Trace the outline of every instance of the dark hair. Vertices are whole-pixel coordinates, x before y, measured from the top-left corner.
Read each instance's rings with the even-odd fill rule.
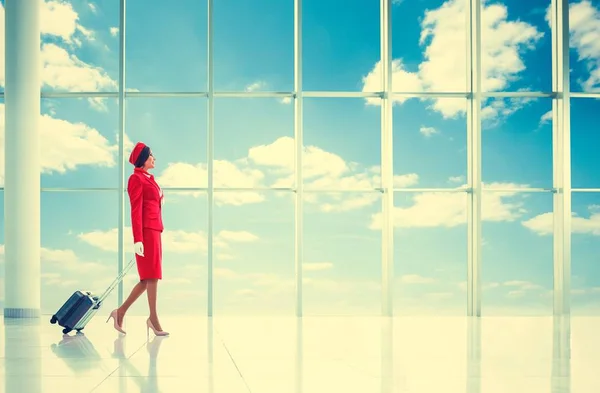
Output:
[[[135,167],[142,168],[150,155],[150,148],[146,145],[141,151],[135,163]]]

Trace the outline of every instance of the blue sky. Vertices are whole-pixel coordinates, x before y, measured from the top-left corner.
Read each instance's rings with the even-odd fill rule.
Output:
[[[381,268],[380,195],[368,190],[380,186],[380,105],[375,98],[304,98],[305,189],[355,189],[345,193],[306,193],[304,224],[304,314],[379,314]],[[483,204],[483,311],[488,315],[552,312],[552,194],[517,192],[522,187],[552,188],[552,101],[547,98],[490,98],[483,103],[482,176],[487,189]],[[292,192],[218,192],[215,209],[215,313],[260,313],[291,314],[294,310],[294,210]],[[395,199],[395,313],[460,314],[466,312],[467,200],[464,193],[397,192]],[[75,288],[103,289],[116,273],[117,191],[43,192],[42,197],[42,311],[52,313]],[[165,8],[164,2],[127,2],[127,89],[148,92],[204,91],[207,87],[206,1],[179,0]],[[293,0],[225,0],[215,2],[215,87],[217,91],[291,91],[293,87]],[[293,187],[293,104],[282,98],[216,98],[215,103],[215,182],[218,187]],[[339,7],[338,0],[303,0],[303,89],[309,91],[379,91],[379,2],[352,0]],[[116,91],[118,78],[118,4],[108,0],[45,1],[42,17],[43,91]],[[118,102],[114,99],[42,99],[42,187],[118,187]],[[463,92],[466,86],[464,6],[463,0],[415,0],[394,2],[392,21],[393,87],[396,92]],[[467,181],[465,98],[404,99],[399,97],[394,106],[394,176],[398,188],[455,188]],[[551,91],[551,31],[545,14],[550,0],[520,1],[486,1],[483,14],[483,86],[488,92]],[[155,173],[162,187],[207,187],[207,99],[190,97],[131,98],[126,101],[126,156],[136,140],[151,145],[158,161]],[[206,313],[206,195],[165,191],[164,278],[159,289],[161,313]],[[573,193],[572,294],[574,313],[599,313],[600,194]],[[571,5],[571,90],[597,91],[600,81],[600,25],[600,1],[573,1]],[[600,188],[595,147],[600,137],[588,127],[600,106],[593,98],[571,99],[572,180],[574,188]],[[125,243],[130,257],[129,207],[127,199]],[[148,308],[143,298],[132,311],[143,315]],[[132,270],[124,286],[128,292],[137,277]],[[2,84],[4,58],[0,58]]]

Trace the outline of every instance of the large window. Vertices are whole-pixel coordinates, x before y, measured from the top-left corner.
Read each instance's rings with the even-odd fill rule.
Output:
[[[395,314],[400,315],[424,314],[429,315],[466,315],[467,261],[467,196],[465,192],[447,192],[398,192],[395,196],[395,205],[393,214],[394,234],[394,302]],[[381,214],[378,214],[378,221],[381,222]]]
[[[136,141],[148,143],[156,158],[155,177],[165,192],[164,277],[159,290],[160,312],[180,314],[374,315],[447,314],[551,314],[568,296],[575,311],[589,314],[600,284],[593,280],[596,198],[600,185],[596,155],[600,51],[595,39],[600,33],[600,2],[593,0],[499,0],[345,1],[341,8],[338,0],[179,0],[165,8],[162,1],[44,0],[41,4],[42,71],[40,129],[41,146],[43,312],[52,312],[76,287],[101,291],[133,255],[127,181],[132,168],[127,159]],[[0,55],[0,158],[4,150],[4,56]],[[108,302],[113,306],[128,293],[138,274],[133,270]],[[569,36],[558,36],[563,16],[556,13],[569,12]],[[131,312],[146,313],[146,301],[140,301]],[[569,67],[562,68],[561,54],[569,55]],[[560,235],[563,228],[571,228],[572,240]],[[0,162],[0,181],[4,179],[3,158]],[[117,237],[122,224],[122,250]]]
[[[117,274],[118,236],[118,208],[118,194],[114,191],[58,191],[54,192],[43,192],[41,196],[41,284],[42,314],[54,314],[75,290],[89,290],[100,294],[111,282]],[[110,305],[116,303],[116,290],[104,303]],[[108,305],[107,312],[112,309]]]

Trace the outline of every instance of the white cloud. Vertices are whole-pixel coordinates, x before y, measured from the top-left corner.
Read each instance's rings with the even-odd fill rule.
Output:
[[[118,89],[118,84],[100,67],[93,66],[82,61],[74,55],[69,53],[66,49],[52,43],[48,43],[42,45],[41,54],[43,64],[42,77],[43,84],[56,90],[81,91],[99,91],[110,90],[114,91]]]
[[[483,128],[486,129],[492,128],[500,124],[500,120],[508,117],[512,114],[527,106],[529,104],[537,100],[536,98],[526,97],[528,98],[490,98],[484,101],[484,105],[481,112],[483,123]]]
[[[461,175],[459,176],[453,176],[449,177],[448,181],[452,183],[464,183],[465,181],[465,176]]]
[[[266,89],[267,85],[267,83],[263,81],[256,81],[246,86],[245,91],[247,92],[251,92]]]
[[[546,124],[552,121],[553,114],[552,110],[549,110],[549,111],[543,114],[540,119],[540,125]]]
[[[45,2],[40,0],[39,5],[41,9],[41,32],[43,36],[50,36],[60,39],[60,44],[54,43],[44,43],[41,48],[42,71],[41,76],[42,84],[56,90],[83,91],[115,90],[119,85],[101,68],[82,61],[69,50],[73,48],[82,46],[83,40],[90,42],[95,39],[93,31],[79,24],[79,15],[68,2],[50,0]],[[5,30],[4,26],[5,14],[4,6],[0,6],[0,85],[4,86],[5,70]],[[91,101],[92,107],[98,108],[99,101]]]
[[[596,236],[600,236],[600,211],[597,206],[592,205],[588,207],[590,214],[589,218],[580,217],[575,213],[572,214],[571,231],[574,234],[588,234]],[[541,236],[546,236],[553,235],[553,231],[554,217],[552,212],[546,212],[523,222],[522,225]]]
[[[81,166],[88,165],[111,167],[116,164],[115,158],[118,151],[118,145],[113,145],[97,130],[82,123],[72,123],[46,115],[40,115],[40,142],[44,147],[41,151],[41,159],[42,173],[64,173],[69,170],[74,170]],[[4,153],[5,133],[4,122],[0,122],[0,184],[4,184]],[[0,104],[0,118],[4,118],[5,108],[4,104]]]
[[[302,267],[303,271],[318,271],[329,270],[333,268],[333,263],[329,262],[303,262]]]
[[[585,64],[589,72],[587,79],[578,80],[583,90],[588,91],[600,88],[600,12],[598,8],[594,7],[590,1],[586,0],[570,4],[570,18],[569,22],[570,26],[570,46],[576,50],[578,54],[578,60]]]
[[[402,59],[395,59],[393,63],[393,85],[395,91],[466,91],[466,26],[465,22],[467,2],[460,0],[448,0],[439,8],[426,11],[421,23],[422,28],[420,42],[424,49],[424,60],[415,72],[406,71]],[[482,88],[487,91],[495,91],[506,89],[519,75],[525,68],[521,55],[523,50],[531,50],[543,35],[534,26],[522,21],[509,21],[507,6],[499,4],[484,5],[482,7]],[[445,117],[452,117],[465,112],[464,103],[459,100],[436,99],[431,106]],[[380,82],[381,68],[378,62],[369,74],[363,78],[363,91],[381,91]],[[378,104],[378,100],[370,99],[369,104]],[[402,103],[404,99],[400,99],[395,102]],[[489,114],[500,115],[492,112]]]
[[[119,27],[111,27],[110,30],[110,34],[114,37],[116,37],[119,33]]]
[[[253,242],[258,241],[259,237],[247,231],[235,231],[223,230],[218,233],[217,237],[224,241],[237,242]]]
[[[51,35],[60,38],[67,43],[75,43],[80,44],[80,42],[75,40],[73,37],[81,26],[78,22],[79,16],[70,3],[59,1],[40,1],[38,2],[41,9],[40,22],[40,26],[42,34]],[[1,11],[4,12],[3,6]]]
[[[434,292],[432,293],[428,293],[423,295],[431,300],[439,300],[448,299],[454,297],[454,293],[450,292]]]
[[[519,291],[533,290],[542,289],[543,287],[537,284],[531,283],[533,282],[518,280],[513,280],[505,282],[504,281],[503,285],[509,287],[514,287],[519,288]]]
[[[500,287],[500,283],[496,282],[488,282],[482,284],[482,290],[488,290]],[[460,288],[459,289],[465,292],[467,291],[467,282],[465,281],[461,281],[456,285]]]
[[[420,133],[426,137],[430,137],[436,134],[439,134],[439,131],[432,127],[426,127],[422,126],[419,131]]]
[[[183,253],[201,253],[206,254],[208,241],[207,234],[202,231],[191,232],[180,230],[165,230],[162,235],[162,244],[164,252]],[[92,246],[105,251],[114,252],[118,251],[118,232],[117,227],[106,231],[99,230],[78,234],[77,237],[82,241]],[[217,248],[228,248],[232,242],[254,242],[259,240],[258,236],[247,231],[221,231],[215,236],[214,243]],[[124,227],[123,238],[126,251],[130,246],[132,250],[132,236],[131,227]],[[230,256],[227,253],[223,255],[226,259]]]
[[[219,261],[225,261],[234,260],[235,258],[235,256],[225,252],[217,252],[215,256],[216,260]]]
[[[416,274],[409,274],[405,275],[402,275],[399,279],[402,283],[407,284],[429,284],[434,282],[436,281],[432,278],[428,277],[424,277]]]
[[[163,187],[207,187],[208,183],[208,169],[207,164],[191,164],[178,162],[176,163],[170,163],[165,170],[156,177],[157,182]],[[248,168],[240,168],[234,163],[223,160],[214,160],[214,187],[219,188],[231,187],[244,188],[261,187],[264,174],[259,170]],[[265,198],[262,194],[255,192],[222,193],[218,192],[215,195],[215,203],[218,205],[239,205],[262,202]],[[201,193],[184,193],[180,194],[204,195]]]
[[[356,163],[346,161],[340,156],[315,146],[305,146],[303,154],[303,177],[306,189],[369,189],[380,187],[381,183],[380,168],[377,166],[365,168]],[[271,144],[253,147],[249,150],[248,161],[258,165],[270,168],[272,172],[280,177],[273,185],[280,186],[293,184],[294,158],[294,139],[290,137],[281,137]],[[335,194],[334,192],[317,196],[308,194],[306,201],[310,203],[320,203],[322,211],[329,212],[347,211],[371,205],[381,197],[375,194],[349,195]],[[418,175],[413,174],[395,175],[394,182],[396,187],[407,187],[418,183]]]
[[[290,137],[280,137],[270,144],[254,146],[249,149],[247,156],[233,162],[224,160],[215,160],[215,168],[214,183],[217,188],[291,187],[294,183],[294,139]],[[319,189],[357,189],[368,190],[381,187],[380,167],[364,167],[357,163],[346,161],[340,156],[315,146],[305,146],[304,151],[303,176],[306,188]],[[208,183],[207,164],[170,163],[164,171],[157,176],[157,181],[164,187],[206,187]],[[336,212],[352,210],[368,206],[379,200],[380,196],[374,193],[344,195],[332,193],[324,195],[307,194],[306,202],[319,204],[324,212]],[[249,191],[235,193],[217,192],[214,197],[217,204],[239,205],[265,201],[264,194]],[[418,174],[394,175],[394,183],[396,187],[407,187],[418,183]]]
[[[394,207],[394,226],[406,228],[413,227],[453,227],[467,223],[467,201],[464,193],[430,193],[417,193],[413,198],[413,205],[408,207]],[[524,212],[523,203],[516,199],[519,195],[515,192],[494,192],[483,194],[482,203],[482,220],[487,221],[513,221],[519,218]],[[369,228],[374,230],[382,228],[382,215],[380,212],[373,215]],[[524,187],[524,185],[492,183],[485,187],[491,189],[511,189]]]
[[[55,271],[58,270],[64,272],[74,272],[80,274],[88,272],[95,273],[101,272],[112,268],[95,262],[83,261],[72,249],[53,249],[44,247],[40,247],[40,256],[43,276],[44,275],[50,278],[57,278],[62,274]],[[5,247],[2,243],[0,246],[0,264],[4,264],[5,252]],[[47,272],[46,269],[53,269],[53,272]]]

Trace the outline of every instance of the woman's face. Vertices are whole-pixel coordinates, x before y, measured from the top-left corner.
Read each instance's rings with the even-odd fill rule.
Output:
[[[144,165],[145,168],[147,169],[151,169],[155,167],[155,159],[152,153],[152,151],[149,156]]]

